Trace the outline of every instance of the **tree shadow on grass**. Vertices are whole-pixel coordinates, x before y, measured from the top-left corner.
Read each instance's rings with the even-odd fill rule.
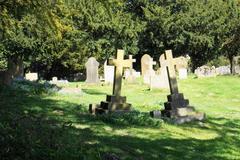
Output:
[[[28,95],[13,91],[8,93],[0,94],[0,154],[1,160],[19,159],[44,160],[56,159],[60,160],[71,159],[101,159],[107,153],[112,153],[116,155],[121,159],[132,159],[141,160],[164,159],[168,160],[191,159],[233,159],[236,154],[234,152],[239,150],[240,138],[236,136],[237,130],[240,124],[239,120],[220,119],[209,118],[206,123],[211,127],[201,127],[195,123],[183,125],[178,126],[183,129],[196,128],[215,131],[219,136],[208,140],[204,140],[195,138],[188,138],[182,139],[169,136],[166,132],[159,135],[159,138],[146,138],[136,135],[119,135],[102,133],[100,129],[106,124],[114,128],[127,128],[131,126],[142,129],[144,135],[144,128],[150,128],[144,124],[142,125],[136,120],[135,124],[128,124],[132,121],[122,121],[120,116],[120,120],[113,123],[108,121],[112,119],[103,120],[102,118],[90,116],[87,112],[86,106],[68,102],[51,100],[41,96]],[[140,118],[138,114],[129,116]],[[99,132],[96,128],[99,124]],[[229,158],[231,152],[233,155]],[[83,127],[87,125],[90,127]]]
[[[103,92],[99,92],[98,90],[94,89],[82,89],[83,92],[91,95],[106,95],[109,93]]]

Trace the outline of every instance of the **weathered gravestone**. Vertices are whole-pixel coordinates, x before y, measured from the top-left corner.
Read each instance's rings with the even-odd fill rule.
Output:
[[[52,84],[57,84],[58,82],[58,78],[56,77],[52,77],[52,80],[49,82]]]
[[[188,56],[183,57],[185,56],[182,56],[174,58],[176,69],[176,70],[178,73],[179,79],[187,79],[187,74],[188,62],[190,59],[191,58],[187,55]]]
[[[172,55],[172,51],[171,50],[167,50],[164,55],[165,55],[165,61],[162,62],[165,64],[167,71],[168,79],[169,81],[170,95],[167,96],[168,102],[165,102],[164,105],[165,108],[161,113],[163,117],[168,117],[174,119],[176,123],[182,123],[194,120],[203,120],[204,116],[204,114],[195,112],[194,108],[189,106],[189,100],[185,99],[184,98],[183,93],[179,93],[178,88],[176,77],[175,69],[174,66],[175,64],[174,59]],[[154,115],[155,111],[153,111],[149,114]]]
[[[25,79],[31,81],[37,81],[38,79],[38,74],[36,73],[29,73],[31,72],[27,73],[25,76]]]
[[[154,62],[152,57],[147,54],[145,54],[141,59],[141,68],[143,79],[145,84],[150,84],[151,77],[156,75],[156,74],[153,68],[153,65],[157,65],[156,64],[155,60]]]
[[[159,58],[160,65],[161,67],[157,70],[156,75],[151,75],[149,79],[150,79],[150,83],[149,84],[150,90],[153,89],[169,89],[169,84],[167,75],[167,71],[166,66],[164,54],[162,54]]]
[[[233,64],[232,68],[233,74],[240,74],[240,56],[235,56],[233,59]]]
[[[181,68],[187,69],[188,67],[188,62],[190,59],[190,58],[187,54],[186,56],[182,56],[174,58],[175,63],[176,67],[176,70],[179,71],[179,69],[183,69]]]
[[[179,79],[187,79],[187,69],[185,68],[180,68],[178,71],[179,75]]]
[[[216,77],[217,74],[216,69],[213,65],[212,67],[207,66],[203,65],[205,66],[198,67],[194,72],[197,76],[199,78],[204,77],[202,78],[207,77]]]
[[[121,96],[122,81],[123,71],[124,68],[128,68],[131,67],[132,61],[128,59],[129,60],[124,60],[124,50],[118,50],[117,53],[117,59],[109,59],[108,61],[108,65],[113,65],[114,67],[114,76],[113,91],[112,95],[107,95],[106,101],[102,101],[99,105],[90,104],[89,107],[90,114],[91,113],[106,113],[111,112],[126,111],[130,110],[132,104],[126,103],[126,98],[125,96]]]
[[[113,84],[114,78],[114,66],[111,66],[107,64],[107,61],[105,61],[104,66],[104,79],[105,83],[108,83]]]
[[[52,77],[52,82],[57,82],[58,80],[58,78],[56,77]]]
[[[90,57],[92,58],[89,58],[85,65],[86,67],[87,78],[86,79],[86,83],[98,83],[100,82],[98,73],[99,61],[98,63],[94,57]]]
[[[231,70],[229,65],[227,66],[220,66],[216,68],[216,71],[217,75],[226,75],[231,74]]]
[[[128,83],[132,83],[136,80],[136,76],[135,72],[136,72],[133,68],[133,63],[137,62],[136,61],[136,59],[133,59],[132,55],[129,55],[129,61],[131,61],[131,64],[129,68],[124,71],[124,75],[126,80]]]
[[[154,72],[153,67],[153,65],[156,65],[156,62],[154,61],[153,60],[148,54],[144,54],[141,59],[141,70],[142,76],[146,76],[145,75],[150,73],[148,72]]]

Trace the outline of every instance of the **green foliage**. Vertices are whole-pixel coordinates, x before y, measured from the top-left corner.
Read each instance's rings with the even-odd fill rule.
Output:
[[[208,66],[216,66],[214,67],[225,66],[230,65],[228,59],[226,57],[222,56],[221,56],[217,58],[212,60],[207,63]]]
[[[137,126],[154,127],[160,127],[162,122],[164,122],[160,119],[154,119],[149,116],[149,113],[145,113],[137,111],[131,111],[133,112],[125,113],[114,113],[107,115],[101,115],[94,118],[96,120],[100,120],[107,124],[113,125],[126,126]]]
[[[84,92],[83,96],[75,95],[51,95],[43,96],[35,95],[18,90],[0,90],[0,154],[1,160],[8,160],[15,159],[24,160],[41,159],[48,160],[57,159],[61,160],[70,159],[74,160],[85,159],[102,160],[104,155],[115,155],[122,159],[166,160],[170,159],[174,160],[185,159],[189,160],[196,159],[208,160],[209,159],[236,159],[240,156],[239,149],[240,138],[239,134],[240,130],[240,108],[238,107],[240,102],[240,84],[239,77],[231,76],[219,76],[215,78],[198,79],[190,78],[186,80],[179,81],[179,86],[184,95],[197,110],[206,113],[207,119],[203,122],[196,122],[180,125],[176,125],[147,117],[147,112],[153,109],[159,109],[167,99],[166,98],[168,91],[162,90],[144,91],[147,86],[141,85],[124,85],[123,90],[129,102],[133,104],[133,108],[138,111],[124,115],[117,115],[97,117],[88,114],[88,103],[96,103],[104,99],[106,95],[112,88],[109,86],[87,85],[83,83],[71,83],[64,87],[75,87],[79,84]]]
[[[239,20],[240,18],[239,1],[235,0],[214,0],[210,1],[202,0],[197,1],[193,0],[185,1],[179,0],[175,1],[169,0],[161,0],[157,1],[149,0],[111,0],[107,1],[99,0],[57,0],[53,2],[40,0],[35,2],[22,0],[16,2],[12,0],[1,2],[0,13],[1,18],[0,23],[0,55],[6,58],[10,56],[23,56],[28,65],[28,70],[36,71],[48,79],[53,76],[64,77],[84,70],[84,65],[88,57],[94,56],[102,63],[108,58],[114,55],[118,48],[124,49],[126,53],[140,56],[144,53],[148,53],[156,59],[167,49],[173,49],[175,56],[187,54],[191,57],[193,69],[208,62],[209,61],[223,55],[227,56],[229,60],[235,55],[239,54]],[[0,64],[5,65],[1,60]]]

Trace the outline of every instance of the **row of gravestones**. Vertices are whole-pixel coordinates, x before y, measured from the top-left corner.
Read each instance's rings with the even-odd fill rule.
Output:
[[[164,58],[164,54],[160,56],[159,60],[161,67],[155,72],[152,66],[157,64],[147,53],[141,59],[141,71],[144,79],[144,83],[150,85],[150,88],[168,88],[167,71],[164,63],[163,62]],[[214,77],[218,75],[224,75],[231,74],[230,66],[222,66],[215,68],[214,66],[210,67],[204,65],[196,69],[194,73],[199,77]],[[100,81],[98,74],[98,70],[99,64],[94,57],[90,57],[85,65],[87,69],[87,76],[86,83],[99,83]],[[188,62],[189,58],[186,58],[182,56],[174,59],[175,68],[179,74],[179,79],[187,79],[187,72]],[[136,78],[140,76],[140,72],[136,72],[133,68],[133,63],[137,61],[131,57],[133,56],[129,54],[129,59],[131,62],[129,69],[125,69],[124,76],[129,83],[133,83]],[[104,78],[103,80],[107,83],[113,83],[114,70],[114,66],[109,66],[106,61],[104,64]],[[236,56],[233,60],[233,70],[234,74],[240,74],[240,56]],[[29,72],[25,76],[26,80],[34,81],[38,81],[38,74]],[[61,82],[54,76],[51,82],[54,83]],[[66,83],[66,80],[63,81]]]
[[[196,70],[195,68],[194,74],[195,72],[196,76],[200,78],[205,77],[216,77],[218,75],[226,75],[231,74],[231,70],[230,65],[226,66],[222,66],[215,68],[215,66],[210,67],[205,65],[204,65],[200,67],[199,66]],[[233,58],[232,68],[233,74],[240,74],[240,56],[237,56]]]
[[[172,55],[172,50],[167,50],[160,59],[163,64],[164,68],[166,69],[167,77],[169,83],[170,93],[167,97],[168,101],[164,105],[164,110],[160,111],[151,111],[150,113],[153,117],[161,115],[164,117],[168,117],[174,119],[178,123],[182,123],[194,120],[204,120],[204,114],[195,111],[194,107],[189,106],[189,100],[184,98],[183,93],[179,93],[178,88],[175,70],[176,60]],[[131,104],[127,103],[126,97],[121,95],[123,72],[124,68],[128,68],[132,67],[132,59],[124,59],[124,51],[118,49],[116,59],[109,59],[107,62],[108,65],[114,66],[114,77],[113,90],[112,95],[106,95],[106,101],[101,101],[100,104],[90,104],[89,109],[90,113],[97,114],[117,112],[125,112],[131,110]],[[152,68],[147,68],[150,69]],[[149,70],[144,70],[147,71]]]
[[[98,83],[102,80],[106,81],[104,82],[112,84],[114,79],[114,66],[111,66],[107,64],[107,61],[105,61],[104,66],[104,78],[99,78],[98,70],[99,66],[99,62],[93,57],[90,57],[86,63],[85,62],[86,72],[86,83]],[[131,57],[133,56],[131,55],[129,55],[129,59],[130,63],[129,62],[130,67],[124,71],[124,76],[128,82],[134,81],[135,78],[141,75],[140,74],[140,73],[135,71],[133,68],[133,63],[137,61]]]
[[[144,81],[144,83],[150,85],[150,88],[168,88],[168,83],[166,65],[164,62],[164,54],[160,56],[159,60],[161,67],[156,72],[153,68],[153,65],[156,65],[156,61],[155,63],[152,58],[147,54],[146,54],[142,56],[141,61],[141,71]],[[85,65],[86,69],[86,77],[87,75],[86,82],[89,83],[99,83],[101,79],[98,74],[99,63],[94,57],[90,57],[92,58],[89,58]],[[174,65],[179,74],[179,78],[182,79],[186,79],[187,77],[188,58],[183,57],[179,57],[174,59]],[[140,72],[136,72],[133,68],[133,63],[137,61],[131,57],[133,56],[129,54],[129,63],[130,67],[124,71],[124,76],[128,83],[132,83],[134,82],[136,78],[140,76]],[[114,66],[107,65],[107,60],[104,64],[104,79],[105,83],[113,83],[114,70]]]

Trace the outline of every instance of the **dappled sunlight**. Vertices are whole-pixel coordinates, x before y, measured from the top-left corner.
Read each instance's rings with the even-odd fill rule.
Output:
[[[240,155],[239,151],[240,145],[240,121],[239,117],[240,109],[237,105],[239,101],[233,101],[230,99],[221,97],[204,96],[205,99],[201,98],[204,94],[210,93],[207,84],[200,89],[196,79],[196,83],[191,84],[195,90],[200,90],[202,96],[196,98],[195,91],[191,90],[186,91],[186,97],[190,99],[190,104],[193,104],[198,109],[206,112],[207,118],[202,122],[193,122],[180,125],[176,125],[170,122],[163,122],[162,120],[152,119],[149,115],[149,110],[154,109],[161,109],[166,99],[166,93],[160,90],[150,91],[143,90],[137,85],[126,91],[126,95],[130,95],[128,99],[133,102],[135,111],[125,114],[119,114],[96,116],[88,114],[88,103],[98,101],[110,90],[110,86],[96,87],[98,86],[90,86],[88,91],[85,90],[83,96],[70,96],[54,94],[52,95],[34,95],[23,93],[19,91],[10,91],[0,94],[1,99],[0,104],[0,119],[4,124],[0,125],[0,129],[5,131],[1,136],[6,137],[1,142],[5,147],[0,149],[7,154],[2,156],[10,156],[15,154],[32,156],[38,153],[46,153],[40,158],[49,159],[57,159],[61,157],[68,159],[82,159],[82,154],[92,156],[96,159],[107,153],[113,153],[123,159],[132,159],[137,158],[146,160],[159,159],[167,160],[187,159],[220,159],[224,160],[233,159],[237,159]],[[186,83],[193,80],[190,79],[182,82]],[[240,98],[238,93],[234,99]],[[207,81],[212,83],[213,80],[209,79]],[[31,152],[25,153],[26,149]]]

